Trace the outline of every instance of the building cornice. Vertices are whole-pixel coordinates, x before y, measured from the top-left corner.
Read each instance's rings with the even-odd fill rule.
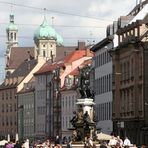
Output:
[[[93,46],[90,50],[94,52],[98,51],[99,50],[108,44],[112,42],[114,37],[112,36],[107,36],[109,37],[105,38],[98,43]]]

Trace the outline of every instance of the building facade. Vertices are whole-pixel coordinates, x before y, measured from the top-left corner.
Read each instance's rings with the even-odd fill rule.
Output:
[[[35,128],[35,90],[34,88],[35,86],[33,78],[29,83],[25,84],[24,88],[18,93],[17,94],[18,106],[17,110],[18,114],[18,135],[20,139],[27,139],[27,138],[31,141],[29,142],[33,142],[34,138]]]
[[[76,107],[76,103],[78,96],[77,87],[78,89],[78,75],[79,73],[77,68],[74,70],[73,70],[70,74],[66,76],[63,88],[61,90],[61,114],[62,112],[61,119],[62,134],[62,138],[66,137],[68,141],[69,136],[71,139],[72,134],[72,130],[74,129],[71,123],[72,122],[70,122],[74,115],[73,112],[77,110]]]
[[[35,82],[36,105],[36,133],[36,137],[39,138],[44,137],[48,137],[55,138],[57,134],[58,136],[62,137],[63,130],[62,127],[62,123],[66,121],[62,120],[65,112],[62,112],[63,110],[61,105],[64,92],[63,90],[61,95],[61,90],[65,85],[65,81],[69,80],[67,76],[86,60],[92,58],[92,54],[87,51],[88,50],[82,49],[84,50],[78,50],[74,51],[66,56],[61,60],[53,63],[48,62],[38,71],[35,74],[36,81]],[[44,113],[39,113],[39,109],[37,108],[42,108],[44,109]],[[42,134],[39,130],[41,127],[39,129],[39,125],[42,125]],[[71,100],[76,98],[72,96]],[[72,116],[72,112],[71,114],[70,118]],[[66,123],[68,123],[69,118]],[[65,99],[65,94],[64,97]]]
[[[113,131],[112,118],[112,59],[109,51],[112,50],[113,46],[113,37],[111,36],[104,39],[90,49],[94,52],[95,52],[94,61],[95,79],[94,83],[95,101],[95,108],[96,120],[97,124],[96,128],[107,134],[109,134]]]
[[[114,128],[117,134],[123,137],[128,136],[132,143],[139,145],[143,143],[148,144],[147,127],[147,122],[148,118],[146,113],[148,108],[147,107],[147,82],[148,80],[146,67],[147,63],[147,56],[148,44],[147,39],[148,31],[147,24],[148,20],[146,16],[143,20],[134,22],[130,24],[123,28],[119,29],[117,33],[118,35],[119,46],[115,50],[113,53],[113,118]]]
[[[3,86],[1,84],[0,91],[0,97],[1,105],[0,109],[1,107],[0,116],[1,120],[0,125],[0,133],[1,133],[0,135],[1,139],[7,139],[7,137],[9,134],[12,139],[15,138],[15,134],[17,133],[17,104],[16,89],[16,85],[15,83],[11,83],[11,87],[10,88],[10,84],[8,81],[6,86],[4,83]]]

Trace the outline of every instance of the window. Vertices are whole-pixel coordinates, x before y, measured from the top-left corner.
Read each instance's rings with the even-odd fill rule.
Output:
[[[2,118],[2,125],[4,126],[5,125],[4,118],[3,116]]]
[[[71,86],[73,83],[73,79],[69,77],[66,77],[65,82],[66,87],[67,86]]]
[[[2,92],[2,100],[4,100],[4,92]]]
[[[12,99],[12,92],[10,90],[10,99]]]
[[[2,104],[2,112],[4,112],[4,104]]]
[[[11,41],[13,38],[13,33],[11,33],[10,35]]]
[[[12,105],[11,103],[8,107],[10,108],[10,112],[14,111],[12,109]]]
[[[133,60],[132,58],[131,61],[131,77],[133,77],[134,73],[133,75],[134,71],[134,69],[133,65],[134,67]]]
[[[63,123],[62,127],[64,128],[64,116],[63,119]]]
[[[8,92],[6,92],[6,99],[8,99]]]
[[[65,107],[67,107],[67,95],[65,98]]]
[[[138,29],[136,27],[134,31],[135,31],[135,36],[138,36]]]
[[[69,108],[71,105],[71,96],[69,96]]]
[[[8,126],[9,125],[8,121],[8,117],[6,115],[6,125]]]
[[[9,33],[7,33],[8,40],[9,42]]]
[[[16,32],[14,35],[15,41],[16,39]]]
[[[43,57],[47,56],[46,55],[46,52],[44,50],[43,52]]]
[[[11,127],[13,123],[12,121],[12,117],[10,117],[10,123]]]
[[[63,105],[62,105],[64,109],[64,96],[62,102]]]
[[[9,107],[7,103],[6,105],[6,112],[8,112],[8,107]]]

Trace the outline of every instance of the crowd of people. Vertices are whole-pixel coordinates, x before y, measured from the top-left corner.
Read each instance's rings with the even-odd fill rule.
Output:
[[[101,143],[100,148],[105,148],[109,147],[114,148],[123,148],[121,147],[128,148],[137,148],[136,144],[131,144],[131,141],[127,138],[129,137],[125,137],[125,138],[123,141],[118,135],[117,137],[113,136],[112,137],[107,144],[107,142],[102,142],[102,145]]]
[[[24,142],[20,143],[21,142],[17,141],[14,143],[13,142],[9,142],[4,145],[4,148],[62,148],[62,145],[64,145],[64,148],[72,148],[72,140],[69,138],[63,138],[62,142],[58,136],[57,136],[55,140],[48,139],[42,143],[38,143],[38,142],[31,146],[29,143],[29,141],[27,138]],[[130,139],[129,141],[128,137],[124,137],[126,138],[123,140],[118,136],[117,137],[113,136],[112,136],[110,140],[105,142],[104,140],[101,144],[100,142],[100,148],[123,148],[121,147],[128,148],[136,148],[136,146],[135,144],[131,144]],[[90,137],[86,137],[84,141],[84,148],[96,148],[96,144],[94,143],[92,138]],[[141,148],[145,148],[144,144],[143,146],[142,144]]]
[[[11,141],[10,141],[7,143],[5,143],[4,148],[29,148],[30,147],[29,142],[29,141],[27,138],[25,141],[21,142],[17,141],[14,143]]]

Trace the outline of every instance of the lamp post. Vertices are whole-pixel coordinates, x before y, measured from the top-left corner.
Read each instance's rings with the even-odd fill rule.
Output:
[[[118,136],[120,136],[120,134],[121,122],[119,121],[118,120],[117,125]]]
[[[60,106],[61,108],[60,103],[60,98],[59,100],[60,96],[59,90],[60,88],[60,69],[61,68],[57,67],[53,75],[54,93],[53,91],[54,95],[54,108],[56,113],[54,117],[54,121],[55,121],[57,122],[53,124],[55,124],[55,128],[54,131],[55,135],[53,136],[57,136],[57,135],[59,136],[61,132],[60,131],[61,129],[60,124],[61,126],[60,121],[60,111],[61,113],[60,109],[61,111]]]

